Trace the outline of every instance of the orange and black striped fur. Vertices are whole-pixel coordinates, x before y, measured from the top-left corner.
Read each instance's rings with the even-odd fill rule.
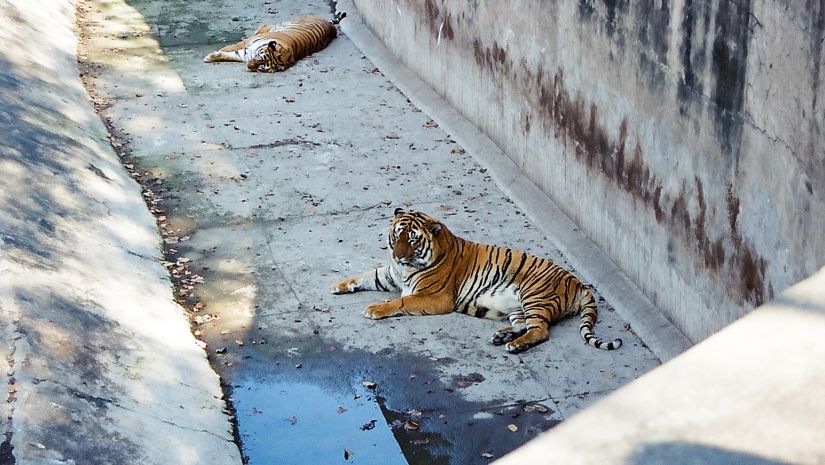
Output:
[[[337,294],[368,290],[401,291],[401,297],[369,306],[362,312],[365,317],[375,319],[404,315],[446,314],[455,311],[480,317],[508,319],[510,324],[494,333],[490,341],[496,345],[504,344],[507,351],[517,353],[548,340],[550,324],[573,313],[581,315],[580,334],[586,343],[599,349],[612,350],[622,346],[620,338],[607,343],[593,334],[592,330],[597,318],[597,306],[592,292],[575,276],[552,262],[520,251],[498,246],[475,243],[456,236],[441,222],[422,213],[396,209],[388,236],[392,259],[389,264],[334,284],[331,291]]]
[[[262,72],[273,72],[285,70],[294,65],[297,60],[324,49],[337,35],[335,24],[345,17],[347,13],[338,13],[332,22],[318,16],[306,16],[286,21],[274,26],[265,24],[260,26],[253,35],[237,43],[208,54],[204,59],[205,62],[218,62],[222,61],[245,62],[248,70]]]

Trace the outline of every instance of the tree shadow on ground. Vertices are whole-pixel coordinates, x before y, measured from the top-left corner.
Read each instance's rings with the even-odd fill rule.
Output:
[[[625,463],[635,465],[791,465],[790,463],[768,458],[745,452],[740,452],[704,444],[673,441],[666,442],[643,444]]]

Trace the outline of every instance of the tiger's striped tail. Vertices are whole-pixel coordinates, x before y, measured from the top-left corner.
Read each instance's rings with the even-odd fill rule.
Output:
[[[334,19],[330,22],[334,25],[338,24],[347,16],[347,12],[337,12],[336,11]]]
[[[581,321],[579,329],[582,337],[586,344],[602,350],[615,350],[622,346],[622,340],[617,338],[610,342],[606,342],[594,334],[592,329],[597,319],[597,308],[595,302],[591,294],[589,303],[582,305],[581,313]]]

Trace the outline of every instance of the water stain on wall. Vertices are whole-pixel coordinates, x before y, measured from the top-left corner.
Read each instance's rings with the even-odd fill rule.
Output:
[[[698,5],[694,5],[694,0],[685,0],[685,4],[682,10],[680,56],[683,77],[679,81],[677,85],[677,94],[679,101],[680,112],[683,116],[687,114],[696,95],[702,95],[704,91],[702,82],[700,78],[704,70],[706,53],[704,42],[701,36],[697,37],[700,31],[707,31],[710,23],[711,13],[710,5],[703,1],[698,2]],[[702,19],[701,25],[697,22]]]
[[[440,8],[436,0],[425,0],[423,3],[418,1],[407,1],[407,8],[411,8],[417,11],[416,16],[424,19],[424,26],[429,30],[431,37],[435,37],[439,41],[443,39],[449,40],[453,40],[455,36],[455,32],[453,24],[453,18],[451,13],[447,12],[442,0]]]
[[[506,51],[495,41],[486,47],[478,37],[472,40],[473,55],[479,67],[495,75],[496,79],[504,79],[516,83],[530,83],[523,91],[537,96],[537,104],[533,109],[534,114],[542,123],[545,130],[556,138],[572,145],[576,159],[588,167],[593,175],[601,175],[640,201],[656,220],[681,237],[684,243],[695,251],[697,259],[711,273],[728,275],[732,285],[728,287],[731,296],[743,302],[758,306],[771,296],[765,277],[767,263],[755,250],[753,245],[743,240],[740,235],[711,238],[707,228],[708,205],[701,180],[697,176],[690,187],[685,180],[675,195],[665,193],[663,184],[645,163],[644,151],[639,142],[631,144],[628,139],[628,120],[624,118],[615,132],[604,126],[596,103],[588,103],[580,91],[573,95],[566,87],[563,68],[551,75],[540,68],[534,73],[524,64],[514,67]],[[523,129],[529,131],[529,119],[525,118]],[[734,201],[732,190],[727,201]],[[632,156],[628,153],[632,144]],[[695,203],[699,208],[690,208]]]
[[[823,57],[823,51],[825,32],[825,0],[806,0],[806,7],[807,11],[816,11],[817,13],[811,15],[809,29],[814,32],[811,36],[810,46],[811,61],[813,65],[812,76],[812,93],[813,97],[810,108],[810,134],[822,135],[821,119],[814,117],[821,109],[821,103],[818,99],[822,91],[819,87],[822,71],[822,66],[825,61]],[[809,142],[808,153],[807,172],[811,173],[813,184],[807,180],[804,185],[809,194],[813,194],[815,186],[825,186],[825,170],[817,169],[825,164],[825,153],[817,143],[817,138],[811,137]]]
[[[697,265],[729,281],[728,294],[742,303],[759,305],[772,296],[772,290],[766,279],[767,264],[751,243],[742,238],[737,222],[740,202],[732,185],[724,198],[710,200],[699,177],[683,181],[676,190],[668,190],[647,164],[644,148],[639,140],[633,142],[627,116],[615,128],[607,127],[597,105],[580,92],[568,90],[563,69],[547,70],[523,58],[514,60],[501,40],[480,34],[471,21],[455,20],[448,3],[439,0],[409,1],[405,4],[421,18],[419,24],[430,32],[433,39],[454,41],[455,47],[471,50],[477,66],[500,82],[506,82],[522,92],[534,104],[519,120],[525,135],[539,128],[574,148],[574,156],[596,176],[602,176],[638,201],[666,231],[671,231],[685,247],[693,250]],[[749,35],[755,21],[750,10],[751,0],[718,3],[688,0],[676,11],[668,0],[642,0],[638,3],[621,0],[581,0],[577,6],[581,21],[600,25],[594,31],[615,43],[620,53],[638,53],[639,75],[646,77],[651,92],[663,93],[666,85],[665,69],[681,66],[684,75],[675,83],[677,102],[683,115],[699,115],[705,107],[710,108],[722,155],[728,162],[729,169],[737,170],[742,135],[744,98]],[[670,46],[678,47],[678,63],[667,63]],[[680,34],[673,36],[672,27],[680,27]],[[472,7],[468,14],[477,14],[477,7]],[[716,206],[720,201],[724,203],[719,212]],[[714,219],[727,216],[720,224]],[[720,226],[728,231],[720,235]]]
[[[744,104],[749,37],[751,24],[750,0],[743,0],[738,2],[720,2],[716,10],[715,23],[717,32],[713,41],[711,70],[715,78],[715,83],[713,97],[716,126],[724,153],[732,157],[737,165],[740,151],[743,126],[742,112]]]
[[[743,125],[742,112],[744,104],[749,35],[758,22],[751,11],[751,0],[715,3],[703,1],[685,0],[681,13],[679,41],[679,59],[682,72],[677,84],[677,94],[682,115],[687,116],[692,105],[711,105],[718,139],[732,167],[738,164]],[[604,0],[601,7],[592,2],[579,2],[579,18],[597,26],[594,32],[601,31],[625,53],[638,53],[638,75],[646,79],[651,91],[662,91],[665,87],[665,69],[674,69],[677,64],[668,62],[671,29],[670,25],[672,13],[668,0],[640,0],[630,5],[623,1]],[[709,78],[703,78],[709,69]]]
[[[696,176],[693,187],[684,181],[676,195],[663,194],[663,183],[651,171],[644,161],[643,149],[638,142],[634,145],[632,158],[627,159],[627,119],[623,120],[618,130],[619,138],[612,139],[598,116],[598,107],[594,104],[587,105],[582,95],[571,96],[564,84],[563,70],[558,70],[554,77],[552,89],[540,88],[541,120],[553,123],[555,138],[572,142],[577,159],[584,162],[594,175],[600,174],[637,199],[653,214],[657,221],[680,235],[688,246],[694,249],[705,268],[714,273],[725,272],[724,265],[728,263],[726,272],[734,284],[728,288],[735,299],[759,306],[771,293],[767,292],[765,278],[766,262],[755,250],[753,245],[742,239],[737,232],[735,236],[711,238],[707,229],[707,201],[701,180]],[[691,209],[690,204],[696,204],[699,208]],[[736,197],[731,194],[729,202]]]

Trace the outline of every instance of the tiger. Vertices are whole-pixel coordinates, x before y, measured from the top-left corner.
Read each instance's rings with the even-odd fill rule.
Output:
[[[346,16],[346,12],[339,12],[331,22],[319,16],[305,16],[282,22],[276,25],[263,24],[250,36],[235,44],[224,47],[205,56],[204,62],[245,62],[248,70],[255,72],[270,72],[283,71],[293,66],[297,60],[324,49],[338,35],[335,26]]]
[[[620,338],[607,343],[592,332],[597,318],[597,303],[591,290],[573,274],[547,259],[540,258],[519,250],[473,242],[454,235],[444,223],[423,213],[399,208],[394,211],[387,240],[392,257],[388,264],[332,284],[331,293],[341,294],[363,291],[401,291],[401,297],[367,306],[362,313],[365,318],[376,319],[405,315],[434,315],[455,312],[481,317],[509,320],[509,325],[494,332],[489,342],[502,346],[510,353],[518,353],[549,340],[549,326],[564,317],[576,313],[580,314],[579,332],[586,344],[601,350],[615,350],[623,344]]]

